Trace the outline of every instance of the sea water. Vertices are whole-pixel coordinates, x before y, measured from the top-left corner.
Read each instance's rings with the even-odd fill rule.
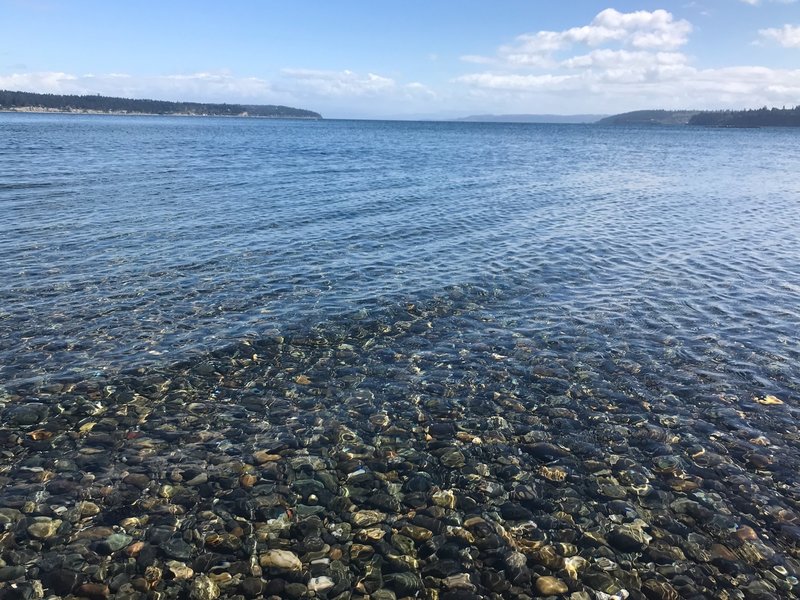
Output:
[[[58,446],[59,435],[107,418],[105,443],[119,445],[149,424],[153,446],[83,466],[113,488],[135,463],[153,481],[166,482],[175,440],[195,440],[201,429],[217,443],[180,458],[199,472],[223,456],[249,464],[260,449],[284,458],[321,457],[343,487],[361,462],[383,475],[366,487],[397,499],[379,507],[395,515],[427,506],[407,488],[416,470],[433,472],[432,492],[451,490],[458,502],[442,501],[454,527],[472,514],[490,514],[509,504],[527,507],[548,540],[573,543],[591,565],[599,543],[586,541],[587,530],[616,538],[617,560],[630,561],[613,580],[632,589],[631,573],[695,593],[753,585],[755,592],[789,594],[796,582],[791,549],[800,541],[798,396],[800,387],[800,132],[788,129],[725,130],[675,127],[141,117],[0,114],[0,379],[6,431],[46,439],[36,466],[52,470],[48,457],[81,452],[81,442]],[[683,555],[684,571],[666,572],[644,542],[634,556],[613,531],[628,524]],[[6,454],[7,504],[21,508],[34,492],[22,473],[30,453]],[[598,579],[570,579],[559,568],[540,567],[568,581],[571,589],[599,589]],[[511,581],[503,556],[462,570],[499,572]],[[745,567],[727,568],[730,557],[713,556],[714,543],[731,549]],[[564,497],[589,508],[565,521]],[[396,470],[381,447],[408,459]],[[352,510],[325,506],[331,522]],[[283,503],[313,505],[302,492]],[[349,571],[363,576],[365,566],[354,559]],[[420,551],[423,565],[437,556]],[[528,555],[528,570],[542,562]]]

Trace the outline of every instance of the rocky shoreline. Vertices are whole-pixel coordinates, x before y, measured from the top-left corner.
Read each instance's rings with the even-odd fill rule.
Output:
[[[129,372],[112,381],[81,381],[14,390],[1,399],[0,453],[0,600],[76,597],[90,600],[303,598],[440,599],[567,597],[576,600],[672,599],[683,598],[797,598],[800,569],[795,456],[798,437],[792,410],[776,396],[739,399],[741,408],[714,406],[701,398],[692,406],[666,393],[658,403],[624,398],[590,380],[562,376],[562,362],[497,334],[492,344],[471,344],[447,355],[435,311],[411,307],[394,322],[359,325],[347,331],[251,341],[169,369]],[[531,369],[528,382],[514,366],[524,357]],[[621,371],[637,372],[637,365],[620,364]]]

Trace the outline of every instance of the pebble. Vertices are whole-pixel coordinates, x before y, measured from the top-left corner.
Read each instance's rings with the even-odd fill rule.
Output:
[[[566,594],[569,590],[567,584],[553,576],[541,576],[536,579],[535,587],[539,595],[544,596],[553,596]]]
[[[110,589],[108,585],[97,583],[86,583],[79,586],[74,592],[76,596],[86,598],[90,600],[104,600],[108,598],[110,594]]]
[[[114,533],[106,538],[102,543],[104,551],[103,554],[109,554],[121,550],[130,544],[134,540],[131,536],[119,533]]]
[[[270,550],[260,556],[259,560],[261,567],[281,569],[292,571],[298,571],[302,569],[302,564],[297,555],[292,552],[285,550]]]
[[[317,592],[318,593],[327,591],[335,585],[333,580],[329,577],[325,576],[320,576],[311,578],[308,584],[308,589],[313,592]]]
[[[44,585],[58,596],[65,596],[71,593],[78,583],[79,577],[76,572],[61,568],[49,570],[42,573],[42,581]]]
[[[48,407],[41,403],[36,402],[32,402],[19,405],[13,406],[7,410],[4,416],[12,425],[19,426],[25,426],[38,424],[46,419],[49,412]]]
[[[31,537],[41,540],[49,539],[55,535],[62,522],[61,520],[46,519],[46,520],[36,522],[30,525],[27,530]]]
[[[14,580],[25,576],[26,572],[25,567],[21,566],[4,566],[0,568],[0,582],[5,582]]]
[[[608,536],[608,541],[616,547],[625,552],[639,552],[645,550],[649,544],[651,538],[640,529],[625,526],[612,529]]]
[[[171,560],[166,563],[166,566],[169,570],[175,580],[188,580],[192,578],[194,574],[193,569],[182,562]]]
[[[290,583],[285,586],[284,591],[286,597],[291,598],[301,598],[306,595],[307,588],[304,584],[297,582],[293,583]]]
[[[200,575],[191,581],[189,589],[189,596],[190,600],[216,600],[220,594],[220,590],[218,585],[212,579],[205,575]]]

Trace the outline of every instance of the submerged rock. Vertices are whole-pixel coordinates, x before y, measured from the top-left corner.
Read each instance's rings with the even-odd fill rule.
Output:
[[[292,552],[284,550],[270,550],[260,556],[259,560],[261,567],[281,569],[292,571],[298,571],[302,569],[302,564],[299,558]]]

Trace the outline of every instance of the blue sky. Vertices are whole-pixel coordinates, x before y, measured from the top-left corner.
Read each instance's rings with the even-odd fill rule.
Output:
[[[701,0],[681,2],[615,2],[535,0],[407,0],[396,2],[371,0],[239,1],[104,2],[89,0],[0,0],[0,88],[59,93],[91,93],[176,100],[278,103],[317,110],[327,117],[381,118],[448,117],[479,113],[609,113],[646,108],[713,108],[800,104],[800,3],[796,0]]]

